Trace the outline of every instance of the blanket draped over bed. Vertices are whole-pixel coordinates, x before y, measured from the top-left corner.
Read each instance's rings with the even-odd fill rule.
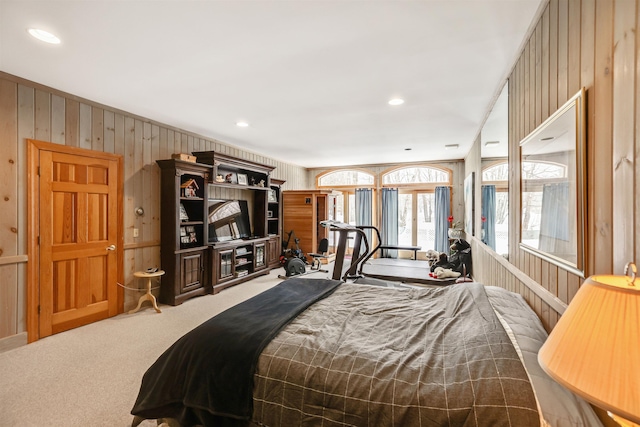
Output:
[[[185,425],[219,423],[208,414],[248,420],[251,416],[252,405],[253,376],[259,354],[280,329],[310,305],[332,293],[341,282],[335,280],[294,278],[289,280],[223,312],[190,331],[165,351],[145,373],[137,400],[131,414],[147,418],[175,418]]]
[[[540,426],[535,397],[527,375],[514,347],[492,308],[482,284],[464,283],[443,288],[397,289],[348,283],[337,287],[327,298],[320,298],[286,325],[262,350],[254,370],[243,374],[254,376],[252,422],[264,426],[516,426],[521,427]],[[141,392],[132,413],[150,418],[169,417],[181,419],[184,424],[223,425],[218,421],[195,420],[179,415],[194,410],[185,406],[195,405],[199,411],[214,414],[245,415],[252,403],[240,403],[240,414],[219,406],[209,406],[211,402],[222,403],[214,393],[231,393],[241,382],[236,373],[213,372],[225,366],[222,362],[208,362],[212,348],[220,347],[219,338],[212,338],[208,330],[191,338],[192,333],[207,325],[210,320],[185,336],[166,352],[145,375]],[[245,311],[254,328],[264,322],[256,317],[265,310]],[[157,400],[172,411],[174,415],[155,410]],[[325,280],[298,279],[314,286]],[[275,310],[281,301],[269,301],[269,308]],[[237,339],[238,331],[223,339]],[[234,350],[228,354],[231,358],[245,357],[236,355]],[[224,384],[212,384],[214,376]],[[288,287],[289,279],[277,287]]]
[[[528,377],[513,345],[491,306],[482,284],[464,283],[445,287],[403,290],[355,284],[343,284],[328,298],[315,304],[290,323],[264,350],[259,360],[254,393],[254,422],[267,426],[487,426],[539,426],[536,401]]]

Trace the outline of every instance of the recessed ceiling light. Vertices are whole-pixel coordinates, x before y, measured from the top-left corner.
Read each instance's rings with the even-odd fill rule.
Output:
[[[60,44],[61,40],[56,36],[46,31],[39,29],[31,28],[27,30],[29,34],[41,41],[51,44]]]
[[[459,144],[447,144],[449,145],[445,145],[445,149],[457,149],[459,146]]]
[[[404,102],[404,100],[399,98],[396,98],[389,100],[388,104],[394,106],[402,105]]]
[[[241,127],[248,127],[249,125],[248,123],[243,121],[238,121],[240,122],[236,122],[236,126]]]
[[[500,141],[487,141],[485,144],[485,146],[495,146],[500,144]]]

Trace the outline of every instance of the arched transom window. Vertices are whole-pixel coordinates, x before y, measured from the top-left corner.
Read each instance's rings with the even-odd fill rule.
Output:
[[[364,171],[354,169],[352,170],[340,170],[326,173],[318,177],[318,187],[327,187],[350,186],[370,186],[374,185],[374,175]]]
[[[567,167],[562,164],[550,162],[536,161],[524,161],[522,168],[523,179],[530,180],[539,180],[550,179],[567,178]]]
[[[508,163],[505,161],[488,167],[482,170],[482,182],[495,181],[508,181]]]
[[[382,185],[393,185],[412,184],[441,183],[446,184],[450,183],[450,173],[444,170],[431,167],[421,166],[413,166],[409,167],[398,168],[384,174],[382,178]]]

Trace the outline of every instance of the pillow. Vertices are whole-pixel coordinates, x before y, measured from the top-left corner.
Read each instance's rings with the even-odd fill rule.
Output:
[[[512,340],[529,376],[539,407],[543,426],[560,427],[595,427],[603,426],[590,404],[580,397],[560,385],[547,375],[540,366],[537,359],[538,351],[548,336],[538,317],[521,296],[502,288],[491,286],[484,286],[490,301],[499,318]]]

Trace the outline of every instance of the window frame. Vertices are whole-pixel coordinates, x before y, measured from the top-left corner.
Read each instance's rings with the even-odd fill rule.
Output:
[[[315,180],[316,188],[321,189],[332,189],[339,190],[361,188],[370,188],[375,189],[377,182],[377,178],[376,174],[367,169],[361,168],[340,168],[338,169],[333,169],[326,171],[317,174]],[[320,182],[321,179],[326,176],[334,173],[345,172],[353,171],[370,175],[373,179],[373,184],[360,184],[338,185],[321,185]]]
[[[425,189],[431,191],[435,191],[435,188],[439,186],[448,186],[452,189],[452,170],[448,168],[430,165],[425,165],[415,164],[413,165],[405,165],[392,167],[382,171],[379,175],[380,185],[381,188],[415,189]],[[397,171],[404,169],[408,169],[411,168],[423,168],[436,170],[446,174],[449,180],[445,181],[409,183],[384,183],[385,176]]]

